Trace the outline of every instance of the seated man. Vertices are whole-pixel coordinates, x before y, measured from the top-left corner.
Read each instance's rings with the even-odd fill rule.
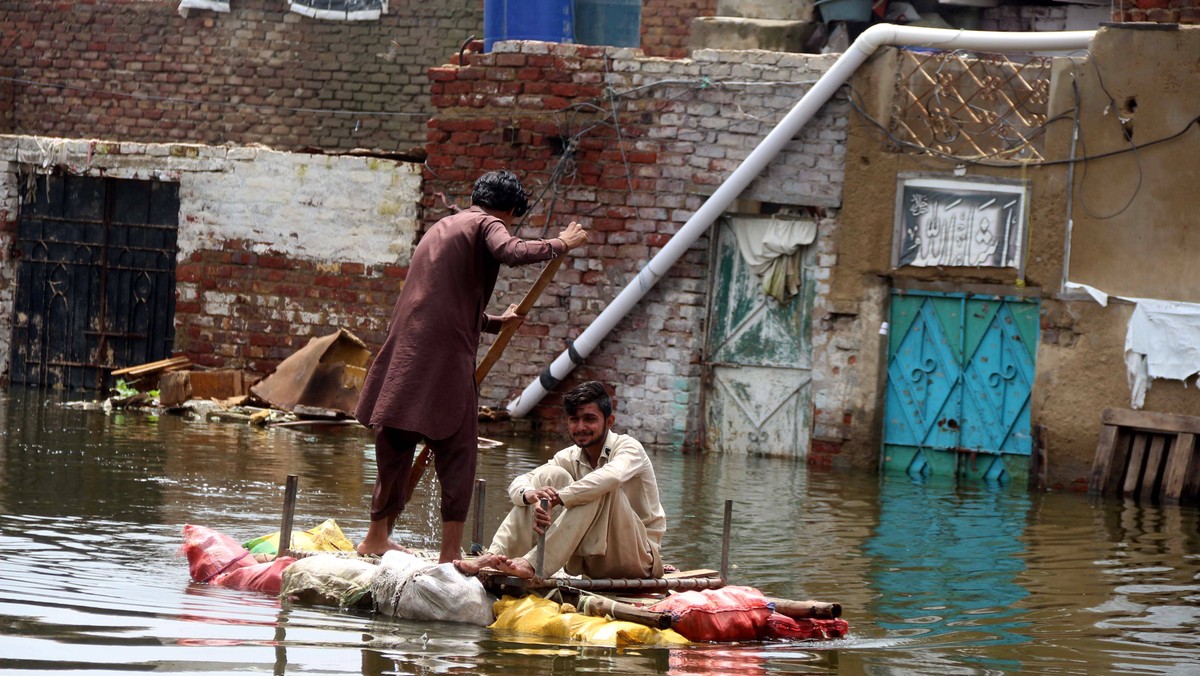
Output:
[[[572,575],[585,575],[592,578],[660,578],[664,572],[659,550],[666,523],[653,467],[642,445],[632,437],[610,431],[615,418],[610,398],[601,382],[591,381],[577,386],[564,396],[563,403],[568,422],[568,428],[575,445],[562,450],[542,466],[511,481],[508,492],[515,505],[498,530],[487,551],[506,559],[498,569],[523,578],[533,578],[537,559],[536,535],[545,532],[544,575],[549,576],[561,569]],[[548,500],[555,517],[540,508],[542,497]]]

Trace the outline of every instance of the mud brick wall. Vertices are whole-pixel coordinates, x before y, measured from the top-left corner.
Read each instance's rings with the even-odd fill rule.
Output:
[[[376,21],[346,22],[315,20],[289,11],[283,0],[236,0],[230,13],[191,10],[186,19],[177,13],[177,2],[136,0],[29,1],[0,3],[0,75],[18,80],[0,83],[0,132],[152,142],[183,141],[209,144],[261,144],[287,150],[317,147],[328,149],[372,148],[404,153],[424,143],[425,122],[431,110],[425,71],[457,50],[463,39],[482,30],[482,1],[392,2],[390,12]]]
[[[430,69],[437,116],[430,121],[424,191],[427,224],[448,213],[437,194],[461,205],[469,203],[469,183],[482,171],[509,167],[521,174],[540,201],[517,233],[524,237],[552,237],[571,220],[578,220],[592,235],[585,251],[573,252],[481,390],[482,403],[502,406],[522,391],[595,318],[669,240],[831,63],[833,57],[777,53],[697,51],[692,59],[648,58],[640,50],[506,42],[490,54],[467,53],[464,63]],[[649,444],[685,448],[698,440],[703,345],[709,278],[709,245],[706,236],[696,243],[574,372],[535,409],[535,415],[556,431],[561,393],[580,381],[595,378],[615,386],[620,427]],[[747,204],[836,206],[840,199],[847,104],[841,97],[830,104],[742,195]],[[503,270],[492,311],[520,300],[541,269]]]

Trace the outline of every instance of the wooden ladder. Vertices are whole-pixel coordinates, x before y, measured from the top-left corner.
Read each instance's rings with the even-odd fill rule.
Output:
[[[1200,461],[1196,460],[1196,438],[1200,431],[1200,417],[1121,409],[1106,409],[1102,415],[1102,426],[1089,483],[1089,492],[1124,496],[1141,500],[1161,499],[1164,503],[1200,498]]]

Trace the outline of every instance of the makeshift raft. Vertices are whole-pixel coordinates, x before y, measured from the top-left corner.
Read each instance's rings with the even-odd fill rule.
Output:
[[[382,557],[360,557],[332,520],[303,533],[292,530],[298,478],[289,475],[280,532],[241,544],[202,526],[185,526],[185,547],[194,581],[277,594],[291,602],[373,610],[405,619],[456,621],[489,626],[493,629],[605,645],[673,645],[696,641],[796,640],[841,638],[849,632],[839,604],[771,598],[752,588],[726,585],[732,503],[726,503],[721,570],[676,571],[654,579],[599,579],[536,576],[529,580],[486,569],[468,577],[451,564],[435,564],[436,553],[419,556],[403,552],[389,552]],[[483,485],[477,484],[476,499],[482,503]],[[475,539],[478,543],[482,527],[477,517]]]

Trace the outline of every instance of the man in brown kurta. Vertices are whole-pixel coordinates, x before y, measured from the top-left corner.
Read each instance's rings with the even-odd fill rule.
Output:
[[[512,236],[506,227],[527,210],[528,193],[511,171],[495,171],[482,175],[474,185],[472,207],[438,221],[422,238],[414,252],[402,291],[396,303],[385,342],[368,371],[356,411],[356,419],[375,430],[378,473],[371,503],[371,524],[358,552],[368,555],[401,548],[389,538],[396,519],[410,496],[405,495],[415,446],[423,438],[432,452],[441,490],[441,513],[443,524],[440,561],[449,562],[460,555],[462,533],[469,507],[476,466],[478,416],[477,392],[474,378],[475,362],[481,331],[498,332],[504,326],[523,321],[511,307],[499,317],[485,314],[501,265],[516,266],[551,259],[585,243],[588,235],[574,222],[551,240],[525,240]]]

